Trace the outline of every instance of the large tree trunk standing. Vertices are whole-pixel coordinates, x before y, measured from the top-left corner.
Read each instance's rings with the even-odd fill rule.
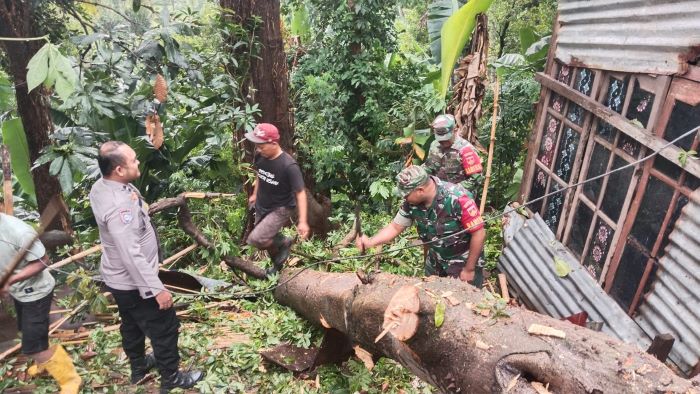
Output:
[[[296,151],[293,142],[294,129],[288,89],[288,73],[281,31],[280,12],[280,0],[220,0],[220,5],[235,12],[234,21],[242,25],[247,30],[254,31],[257,40],[260,44],[260,52],[249,60],[249,83],[244,83],[243,92],[250,99],[251,103],[258,103],[261,111],[258,121],[274,124],[280,131],[280,146],[292,155]],[[330,214],[330,198],[321,198],[317,201],[307,188],[309,225],[313,234],[325,236],[330,229],[328,218]],[[258,16],[262,23],[253,30],[254,23],[253,18]],[[313,187],[311,178],[305,173],[306,186]],[[252,221],[248,221],[245,233],[249,233],[252,227]],[[246,142],[247,152],[252,153],[252,145]],[[232,55],[246,56],[246,53],[235,53]],[[243,138],[239,130],[237,138]],[[247,190],[248,194],[253,190]]]
[[[32,56],[45,44],[43,40],[37,41],[0,41],[0,46],[4,49],[9,65],[9,71],[14,81],[15,93],[18,110],[27,138],[30,159],[32,163],[39,157],[42,149],[50,143],[48,136],[53,129],[48,99],[40,87],[28,93],[26,81],[27,65]],[[0,37],[23,38],[35,37],[40,34],[34,24],[35,16],[30,1],[16,1],[0,0]],[[42,212],[54,196],[61,198],[61,188],[56,178],[49,175],[49,165],[45,164],[32,171],[39,211]],[[57,229],[70,230],[70,218],[65,211],[59,214],[48,229]]]
[[[281,286],[275,291],[275,298],[281,303],[291,307],[310,321],[318,323],[322,321],[347,335],[352,341],[373,354],[387,356],[399,362],[421,378],[444,392],[478,393],[509,392],[513,393],[534,392],[538,382],[548,386],[550,392],[567,393],[607,393],[700,392],[700,387],[673,374],[671,370],[650,355],[629,344],[622,343],[604,334],[519,308],[507,307],[508,317],[484,316],[476,311],[487,302],[482,293],[473,287],[453,279],[441,278],[418,279],[379,273],[369,284],[362,284],[354,273],[323,273],[307,270],[292,278],[298,271],[285,270],[280,279]],[[383,330],[384,314],[391,299],[401,287],[417,285],[419,289],[418,325],[415,334],[404,342],[388,333],[375,344],[375,340]],[[528,334],[528,328],[533,324],[544,325],[565,332],[565,338]],[[434,320],[437,298],[447,305],[442,326],[437,329]]]

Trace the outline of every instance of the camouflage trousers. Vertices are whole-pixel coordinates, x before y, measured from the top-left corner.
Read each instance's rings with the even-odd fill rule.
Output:
[[[466,263],[467,258],[469,254],[468,252],[460,256],[456,259],[444,260],[446,259],[441,259],[439,255],[431,249],[428,249],[426,255],[424,272],[426,276],[436,275],[440,277],[450,277],[459,279],[459,276]],[[470,283],[479,289],[483,284],[483,268],[484,260],[482,254],[479,259],[475,268],[475,274],[474,279]]]

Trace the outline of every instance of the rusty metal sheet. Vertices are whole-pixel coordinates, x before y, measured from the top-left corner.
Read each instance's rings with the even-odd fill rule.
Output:
[[[568,64],[581,65],[591,68],[637,73],[645,73],[669,75],[686,73],[688,61],[696,58],[700,52],[700,0],[683,0],[677,1],[655,0],[599,0],[585,1],[559,0],[559,26],[557,37],[556,58]]]
[[[638,345],[641,349],[646,350],[651,343],[650,339],[644,332],[598,284],[565,246],[559,242],[538,213],[524,221],[516,218],[517,212],[512,212],[507,215],[506,225],[504,229],[506,246],[498,261],[498,268],[507,275],[508,282],[516,291],[520,299],[530,308],[553,317],[564,318],[583,311],[588,313],[590,320],[597,322],[603,322],[602,331],[621,340]],[[571,267],[571,272],[564,278],[559,277],[554,270],[554,257],[562,259]]]
[[[637,312],[635,320],[646,333],[652,337],[658,334],[670,333],[676,340],[668,357],[685,372],[689,373],[700,360],[700,298],[700,188],[691,194],[689,202],[684,208],[675,228],[669,237],[669,244],[659,262],[659,268],[650,291],[645,297]]]

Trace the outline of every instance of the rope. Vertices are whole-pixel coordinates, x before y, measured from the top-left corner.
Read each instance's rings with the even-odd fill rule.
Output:
[[[420,247],[461,235],[480,225],[482,223],[469,227],[447,236],[433,239],[431,240],[379,252],[321,260],[306,265],[284,281],[261,290],[245,293],[217,292],[198,292],[190,294],[180,294],[177,296],[186,297],[201,297],[225,296],[235,299],[256,297],[272,291],[290,282],[303,272],[311,268],[324,264],[335,263],[350,260],[369,258],[393,253],[412,248]],[[501,213],[490,216],[484,219],[483,223],[488,223],[551,196],[602,178],[609,175],[638,165],[656,156],[663,150],[674,144],[678,141],[700,130],[700,126],[697,126],[664,145],[659,149],[640,159],[618,168],[609,171],[599,175],[546,194],[538,198],[529,201],[516,208],[510,208]],[[43,264],[50,270],[70,275],[72,273],[57,269],[52,268],[42,261]],[[136,287],[143,287],[152,288],[149,286],[112,282],[115,284]],[[102,278],[92,277],[88,279],[98,282],[105,282]]]

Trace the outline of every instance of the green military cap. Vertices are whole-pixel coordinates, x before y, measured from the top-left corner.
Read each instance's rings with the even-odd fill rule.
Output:
[[[402,198],[407,196],[411,192],[418,187],[424,185],[428,179],[428,174],[422,166],[412,165],[403,169],[397,176],[397,188],[399,193]]]
[[[450,140],[453,136],[453,130],[456,122],[454,116],[450,114],[444,114],[436,117],[431,126],[432,127],[437,141],[446,141]]]

